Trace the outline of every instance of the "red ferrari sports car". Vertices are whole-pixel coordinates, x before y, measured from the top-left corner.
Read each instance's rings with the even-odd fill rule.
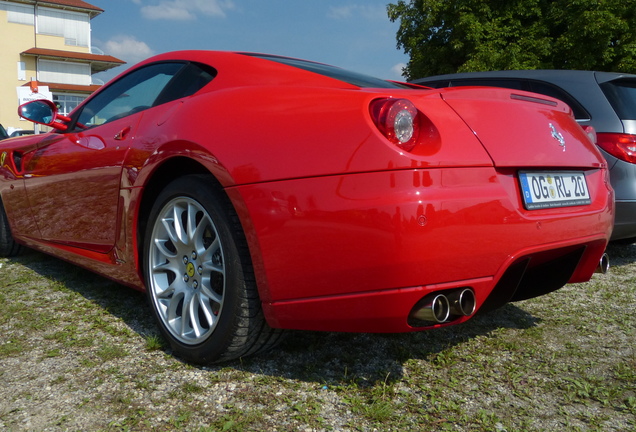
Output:
[[[60,115],[51,101],[33,101],[19,107],[20,116],[53,129],[48,133],[6,140],[0,143],[0,251],[5,257],[17,253],[21,245],[49,253],[147,293],[156,322],[176,354],[192,362],[207,363],[240,357],[273,346],[283,329],[365,332],[408,332],[464,322],[477,312],[550,292],[568,283],[588,281],[604,256],[613,221],[613,198],[606,167],[589,134],[576,124],[567,105],[555,99],[521,91],[489,88],[426,89],[372,78],[323,64],[278,56],[247,53],[187,51],[156,55],[125,72],[88,98],[68,116]]]

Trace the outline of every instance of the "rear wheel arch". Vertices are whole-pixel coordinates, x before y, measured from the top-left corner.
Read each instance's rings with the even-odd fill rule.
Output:
[[[166,161],[153,172],[144,186],[144,190],[139,207],[137,218],[137,230],[138,258],[142,263],[143,255],[142,245],[144,244],[144,237],[151,210],[157,198],[164,189],[172,182],[178,178],[191,174],[208,175],[210,178],[210,187],[220,190],[222,188],[220,184],[214,177],[204,166],[192,159],[181,157],[176,157]]]

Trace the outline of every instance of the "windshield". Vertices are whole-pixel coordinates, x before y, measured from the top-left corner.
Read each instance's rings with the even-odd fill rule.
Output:
[[[291,58],[273,55],[245,53],[244,54],[277,62],[319,74],[345,82],[363,88],[404,88],[407,87],[398,83],[384,80],[363,74],[324,64]]]

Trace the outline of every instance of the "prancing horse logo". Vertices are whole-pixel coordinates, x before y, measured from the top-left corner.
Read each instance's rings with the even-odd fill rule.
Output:
[[[562,147],[564,152],[566,150],[565,143],[566,145],[565,140],[562,134],[557,131],[555,127],[551,122],[549,126],[551,129],[551,134],[554,139],[558,141],[560,146]]]

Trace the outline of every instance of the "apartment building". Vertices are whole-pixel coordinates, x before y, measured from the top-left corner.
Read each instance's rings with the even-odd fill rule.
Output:
[[[57,103],[62,113],[67,114],[103,83],[94,82],[92,75],[126,63],[121,60],[105,54],[91,45],[91,19],[105,11],[82,0],[0,0],[0,123],[8,130],[32,128],[32,124],[19,119],[17,112],[18,103],[33,98],[48,97]]]

